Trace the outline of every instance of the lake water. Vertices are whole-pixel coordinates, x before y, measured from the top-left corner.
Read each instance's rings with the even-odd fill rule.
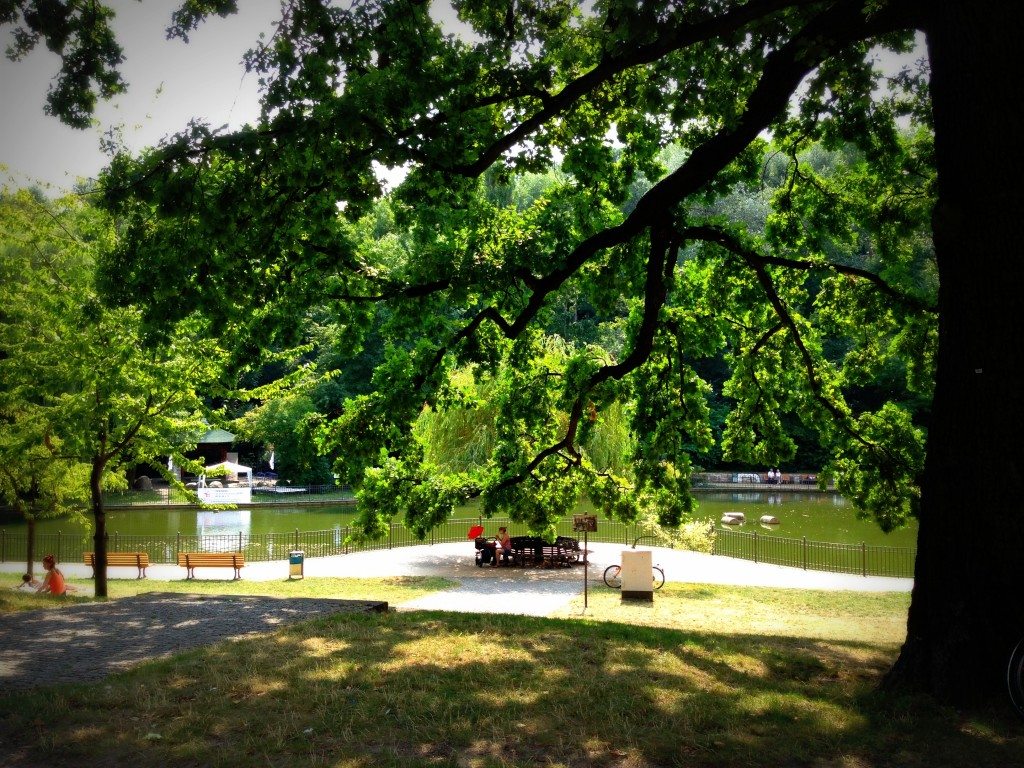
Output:
[[[901,547],[916,547],[917,535],[917,520],[906,527],[886,534],[871,520],[860,519],[854,506],[838,494],[812,492],[708,491],[697,494],[700,501],[698,516],[714,518],[717,527],[749,532],[755,530],[762,534],[826,542]],[[723,526],[720,521],[723,515],[731,510],[745,513],[747,522],[739,526]],[[763,515],[772,515],[779,520],[779,525],[763,525],[758,522]]]
[[[713,518],[719,528],[723,528],[719,521],[726,511],[741,511],[748,521],[742,526],[729,526],[732,530],[757,531],[762,534],[796,538],[806,536],[809,540],[852,544],[864,542],[870,545],[916,547],[917,524],[885,535],[874,522],[859,519],[853,506],[837,494],[814,492],[718,491],[701,491],[696,494],[699,502],[698,517]],[[191,535],[284,533],[294,531],[321,531],[349,525],[354,517],[351,506],[328,506],[283,507],[275,505],[250,509],[218,512],[154,507],[140,507],[107,511],[109,534],[164,536]],[[37,533],[61,533],[73,535],[85,532],[66,520],[41,520],[37,524]],[[0,517],[0,527],[13,534],[25,528],[23,520]],[[471,505],[457,510],[455,517],[476,517],[479,508]],[[779,518],[779,525],[763,526],[757,521],[767,513]]]

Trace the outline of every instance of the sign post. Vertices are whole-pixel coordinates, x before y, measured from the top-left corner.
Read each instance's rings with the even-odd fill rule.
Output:
[[[597,520],[595,515],[574,515],[573,520],[573,528],[574,532],[582,531],[584,534],[584,603],[585,611],[588,606],[588,581],[589,573],[588,556],[589,552],[588,541],[588,532],[597,530]]]

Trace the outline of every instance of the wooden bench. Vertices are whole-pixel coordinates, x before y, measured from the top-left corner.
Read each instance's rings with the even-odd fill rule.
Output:
[[[201,552],[196,553],[184,552],[179,552],[177,556],[178,565],[187,569],[187,579],[195,578],[194,571],[195,567],[229,567],[234,569],[234,579],[241,579],[240,570],[244,565],[244,554],[240,552],[217,553]]]
[[[146,578],[146,570],[150,564],[148,552],[108,552],[106,555],[108,566],[117,566],[136,567],[138,570],[138,579]],[[95,577],[95,552],[84,552],[84,563],[93,568],[93,577]]]

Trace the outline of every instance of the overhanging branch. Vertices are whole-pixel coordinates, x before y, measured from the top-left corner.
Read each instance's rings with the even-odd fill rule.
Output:
[[[744,245],[737,236],[721,228],[708,225],[700,225],[686,228],[681,234],[687,240],[696,240],[715,244],[739,257],[745,262],[752,265],[774,266],[803,271],[827,271],[859,278],[870,282],[882,293],[909,308],[918,311],[937,314],[938,307],[924,302],[895,288],[879,275],[868,270],[833,262],[824,263],[803,259],[794,259],[762,254]]]
[[[803,79],[815,69],[826,51],[905,26],[911,22],[903,9],[887,6],[866,19],[861,2],[847,0],[816,16],[785,45],[768,55],[761,78],[748,99],[746,109],[735,124],[723,128],[691,154],[685,163],[654,186],[641,198],[633,212],[620,224],[595,233],[577,245],[558,267],[536,281],[526,305],[512,321],[506,320],[496,308],[489,307],[479,312],[439,350],[430,367],[419,379],[421,385],[453,346],[471,336],[484,320],[492,320],[507,338],[514,339],[527,327],[544,305],[549,295],[558,289],[585,264],[601,251],[624,244],[650,228],[684,199],[702,189],[785,110],[792,95]],[[811,51],[819,52],[819,56],[810,56]]]
[[[807,347],[792,315],[779,295],[774,283],[766,268],[771,260],[746,247],[735,237],[713,227],[690,227],[682,232],[689,239],[698,239],[714,242],[737,256],[753,271],[780,323],[787,331],[803,362],[807,382],[814,398],[835,420],[840,429],[861,444],[874,450],[882,450],[893,463],[902,463],[900,456],[865,437],[856,427],[850,415],[825,394],[815,361]],[[763,337],[776,333],[776,326]],[[713,239],[701,235],[714,235]]]

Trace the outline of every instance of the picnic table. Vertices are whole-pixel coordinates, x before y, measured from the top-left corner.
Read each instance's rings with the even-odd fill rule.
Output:
[[[549,542],[539,536],[516,536],[510,538],[510,553],[502,554],[499,547],[497,551],[505,565],[525,567],[529,566],[554,567],[569,567],[581,561],[585,553],[577,539],[565,536],[558,536],[554,542]],[[490,556],[484,556],[484,550],[495,548],[495,540],[477,536],[475,542],[476,550],[476,565],[482,566],[490,561]]]
[[[568,567],[580,561],[583,554],[578,541],[570,537],[559,537],[553,542],[549,542],[540,537],[534,536],[518,536],[511,538],[511,564],[517,566]]]

